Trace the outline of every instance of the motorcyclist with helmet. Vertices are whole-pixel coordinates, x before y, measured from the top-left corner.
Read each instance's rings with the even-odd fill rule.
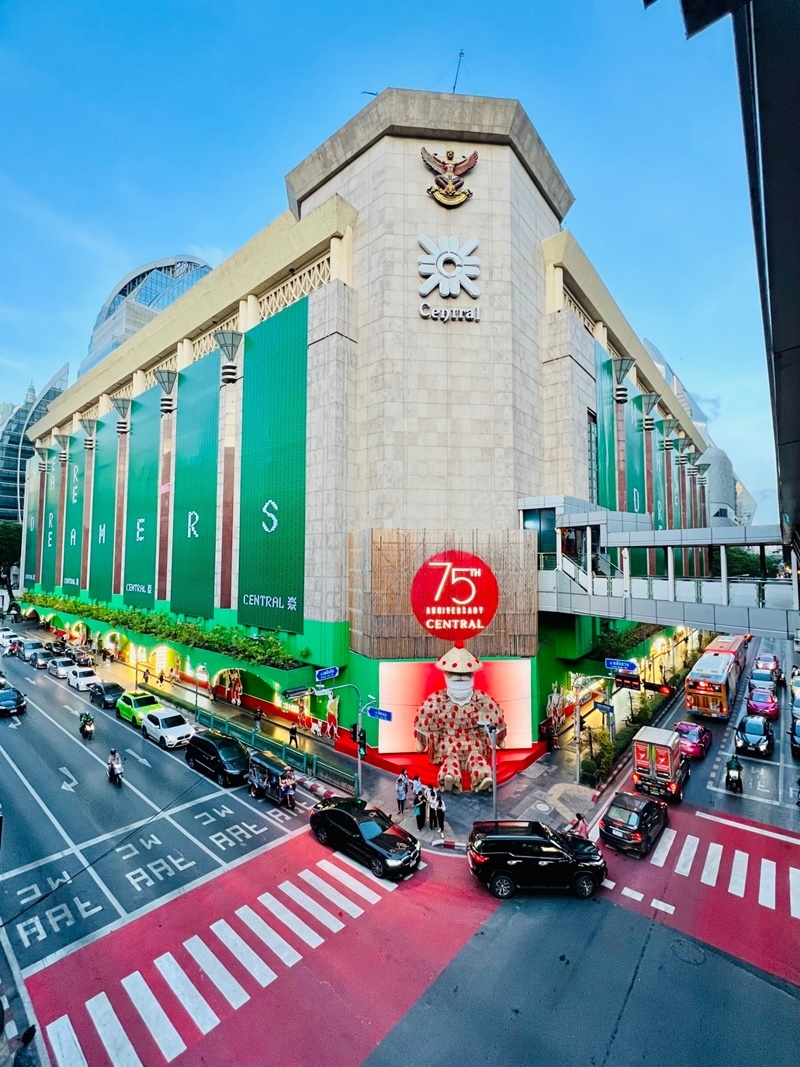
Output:
[[[94,718],[91,712],[86,710],[80,714],[79,725],[79,730],[82,736],[86,737],[87,733],[92,731],[94,726]]]
[[[109,780],[113,783],[117,785],[122,773],[122,760],[116,749],[112,748],[108,758],[108,774]]]
[[[742,773],[743,767],[737,755],[734,752],[726,763],[726,788],[741,793],[743,789],[742,780]]]

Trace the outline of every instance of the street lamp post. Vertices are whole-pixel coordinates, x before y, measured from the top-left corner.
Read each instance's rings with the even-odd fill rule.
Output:
[[[483,727],[486,731],[491,745],[492,753],[492,796],[493,802],[492,807],[493,811],[492,820],[497,823],[497,739],[496,734],[497,728],[497,724],[484,720],[479,720],[477,725]]]
[[[341,683],[335,686],[318,686],[315,691],[321,693],[349,688],[355,691],[358,703],[357,720],[357,736],[356,740],[357,762],[357,796],[361,796],[362,790],[362,769],[361,746],[362,718],[364,710],[373,704],[376,699],[374,695],[368,694],[366,701],[362,700],[360,689],[355,683]]]
[[[576,784],[580,784],[581,768],[580,739],[581,730],[580,701],[580,692],[585,680],[581,675],[575,675],[573,681],[573,721],[576,761]]]

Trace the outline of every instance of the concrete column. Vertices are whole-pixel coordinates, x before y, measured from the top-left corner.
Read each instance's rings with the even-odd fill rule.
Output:
[[[193,352],[191,339],[183,339],[177,343],[176,362],[176,369],[179,371],[191,365],[193,361]]]
[[[557,528],[556,531],[556,570],[562,570],[562,531]]]
[[[352,267],[353,233],[352,227],[348,226],[341,237],[332,237],[330,247],[330,274],[331,280],[339,280],[348,286],[352,286]]]
[[[593,334],[596,340],[608,351],[608,343],[607,326],[601,321],[595,322]]]
[[[245,329],[240,325],[240,332],[245,332],[259,324],[260,320],[260,314],[258,297],[253,294],[249,294],[247,298],[247,316]]]
[[[133,389],[133,395],[136,396],[146,392],[146,377],[145,372],[141,370],[133,371],[132,379]]]
[[[563,268],[558,266],[550,265],[546,268],[546,313],[551,313],[563,310],[564,304]]]
[[[673,546],[667,547],[667,569],[668,591],[668,598],[670,602],[675,602],[676,597],[675,574],[675,560]]]
[[[720,544],[720,567],[722,598],[722,603],[727,606],[729,603],[729,588],[727,558],[727,550],[725,544]]]
[[[800,586],[798,586],[798,569],[800,566],[800,559],[796,551],[792,548],[790,557],[792,573],[791,575],[792,581],[792,600],[793,610],[800,611]]]
[[[102,393],[98,399],[98,418],[101,418],[112,410],[112,406],[110,400],[110,395],[107,393]]]
[[[592,557],[592,533],[591,526],[586,526],[586,569],[588,581],[588,590],[591,594],[593,590]]]

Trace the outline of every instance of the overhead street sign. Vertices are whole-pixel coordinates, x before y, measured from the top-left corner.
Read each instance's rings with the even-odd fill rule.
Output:
[[[610,658],[605,658],[605,665],[606,669],[617,672],[638,673],[638,664],[634,661]]]
[[[601,714],[605,715],[609,715],[614,713],[614,709],[613,705],[608,704],[596,701],[594,705],[594,709],[601,712]]]
[[[315,677],[317,682],[322,682],[334,679],[339,675],[339,668],[335,666],[320,669],[315,672]]]
[[[366,709],[367,713],[370,717],[385,721],[392,721],[392,712],[380,708],[370,707]]]

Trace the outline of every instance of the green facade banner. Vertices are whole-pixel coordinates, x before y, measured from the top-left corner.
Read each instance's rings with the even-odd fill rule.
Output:
[[[238,620],[242,625],[301,633],[303,626],[304,592],[306,448],[307,333],[308,301],[304,298],[248,332],[245,338],[241,455]]]
[[[58,450],[49,451],[46,479],[45,502],[43,521],[42,554],[40,585],[43,592],[55,592],[56,561],[59,549],[58,540],[58,509],[62,472],[62,466],[58,458]]]
[[[627,510],[639,514],[646,512],[645,464],[642,398],[630,381],[628,387],[630,398],[625,407],[626,487]]]
[[[153,608],[155,600],[155,578],[158,522],[160,438],[160,403],[162,392],[160,386],[154,386],[131,402],[130,421],[123,585],[123,600],[129,606],[148,609]]]
[[[24,584],[26,589],[32,589],[36,581],[36,565],[38,530],[39,494],[39,482],[38,459],[35,455],[28,463],[27,471],[25,530]]]
[[[648,435],[651,441],[651,447],[653,486],[654,529],[662,530],[667,528],[667,496],[663,425],[663,421],[656,421],[654,431]]]
[[[84,483],[86,454],[84,448],[85,435],[82,433],[71,438],[66,473],[65,517],[63,536],[63,561],[62,588],[66,594],[75,595],[79,592],[80,586],[83,533]]]
[[[118,445],[116,429],[118,416],[115,412],[110,412],[98,420],[95,432],[94,467],[90,537],[89,593],[92,598],[101,601],[110,601],[112,594],[115,520],[116,516],[116,488]]]
[[[179,372],[177,386],[177,413],[172,535],[171,596],[170,607],[173,612],[195,617],[212,618],[214,613],[219,408],[220,404],[220,352],[212,352]]]
[[[615,429],[614,378],[611,357],[599,342],[595,341],[596,399],[597,408],[596,413],[598,437],[598,502],[602,507],[617,510]]]

